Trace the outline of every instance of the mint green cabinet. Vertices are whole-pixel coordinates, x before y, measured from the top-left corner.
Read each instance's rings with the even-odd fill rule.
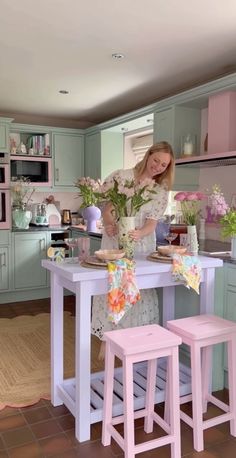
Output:
[[[123,133],[114,132],[108,129],[97,132],[87,134],[85,140],[85,176],[89,176],[96,179],[104,179],[115,170],[124,168]]]
[[[12,120],[11,118],[0,118],[0,152],[8,153],[10,152],[9,143],[9,127]]]
[[[9,247],[0,247],[0,291],[10,290],[9,289],[9,284],[10,280],[9,271]]]
[[[10,288],[10,231],[8,230],[1,230],[0,233],[0,291],[8,291]]]
[[[225,268],[225,289],[224,312],[224,318],[232,321],[236,322],[236,265],[230,264],[231,263],[226,263]],[[225,349],[224,356],[224,364],[226,383],[226,387],[228,383],[227,380],[228,375],[227,373],[228,369],[227,354]]]
[[[201,120],[201,110],[194,108],[182,106],[172,106],[172,107],[162,110],[154,112],[154,142],[167,141],[171,144],[175,154],[176,158],[180,157],[182,152],[181,149],[181,140],[183,136],[188,134],[192,134],[196,136],[196,149],[195,154],[198,154],[200,150],[200,142]]]
[[[54,159],[54,186],[57,187],[61,186],[64,187],[73,187],[75,182],[79,177],[84,176],[84,137],[82,134],[78,134],[69,132],[64,132],[60,133],[53,133],[52,139]]]
[[[101,238],[96,237],[94,236],[90,236],[90,253],[93,254],[94,254],[95,251],[98,251],[101,247]]]
[[[14,290],[23,289],[30,289],[46,287],[47,285],[47,270],[41,267],[41,261],[46,258],[47,244],[47,232],[36,232],[32,233],[21,232],[13,234],[14,246]]]

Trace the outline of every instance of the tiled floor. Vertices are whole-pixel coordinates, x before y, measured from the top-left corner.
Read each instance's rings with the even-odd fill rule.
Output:
[[[100,458],[124,457],[123,452],[113,441],[111,446],[105,447],[101,446],[101,423],[93,425],[91,429],[91,440],[81,444],[75,439],[74,428],[74,418],[64,406],[54,408],[49,401],[42,400],[37,404],[30,407],[16,409],[8,408],[0,411],[0,458],[44,458],[48,457],[65,458],[89,458],[93,457]],[[193,450],[192,429],[185,424],[181,422],[181,436],[182,456],[188,458],[236,458],[236,438],[230,436],[228,423],[206,430],[204,434],[205,442],[205,451],[198,453]],[[40,300],[23,303],[0,305],[0,317],[10,318],[23,314],[36,314],[49,311],[49,300]],[[170,447],[166,446],[158,449],[137,455],[141,458],[170,458]],[[142,422],[140,419],[136,425],[136,442],[143,442],[145,436],[142,430]],[[64,309],[74,312],[74,303],[73,298],[67,298]],[[221,399],[227,400],[227,390],[217,393]],[[217,408],[213,407],[209,409],[208,416],[213,413]],[[157,436],[160,430],[155,426],[154,432]],[[155,435],[149,435],[151,439]]]

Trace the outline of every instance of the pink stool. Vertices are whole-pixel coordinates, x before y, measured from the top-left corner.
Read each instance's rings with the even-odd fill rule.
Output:
[[[167,323],[167,328],[182,338],[182,342],[190,346],[191,354],[192,394],[180,398],[180,405],[192,400],[192,418],[184,412],[180,411],[180,418],[193,428],[195,450],[200,451],[204,450],[204,443],[203,430],[230,420],[230,429],[231,435],[236,436],[236,393],[235,389],[236,385],[236,323],[221,318],[217,316],[207,315],[200,315],[191,317],[169,321]],[[212,345],[223,342],[227,343],[228,351],[229,396],[229,406],[222,402],[212,395],[211,388],[211,365]],[[207,410],[207,402],[211,402],[220,408],[224,413],[208,420],[203,420],[203,415]]]
[[[181,343],[181,339],[174,334],[158,325],[148,325],[144,326],[124,329],[104,333],[106,344],[104,399],[103,423],[102,432],[102,444],[106,446],[111,444],[111,436],[116,441],[123,450],[125,454],[125,458],[134,458],[135,454],[168,444],[171,444],[171,458],[181,458],[180,439],[179,376],[178,347]],[[161,357],[168,357],[168,371],[167,375],[170,379],[168,394],[169,394],[170,403],[169,422],[164,421],[154,410],[154,402],[156,381],[157,361]],[[133,393],[133,364],[139,362],[148,360],[146,395],[145,408],[134,412]],[[114,365],[115,355],[123,362],[123,415],[112,418],[112,406],[114,375]],[[144,424],[144,429],[147,434],[153,432],[153,422],[158,423],[167,434],[160,438],[135,445],[134,432],[134,419],[145,417]],[[114,426],[122,422],[124,423],[124,437],[116,430]]]

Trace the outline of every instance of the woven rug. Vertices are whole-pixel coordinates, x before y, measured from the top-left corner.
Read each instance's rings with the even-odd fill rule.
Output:
[[[50,313],[43,313],[35,316],[21,316],[11,319],[0,318],[0,410],[7,406],[16,407],[21,407],[37,403],[41,398],[50,399]],[[64,378],[74,377],[74,340],[75,318],[68,312],[64,312]],[[98,362],[95,356],[92,359],[92,372],[96,371],[103,370],[103,363]],[[92,337],[92,354],[97,355],[100,345],[98,339]]]

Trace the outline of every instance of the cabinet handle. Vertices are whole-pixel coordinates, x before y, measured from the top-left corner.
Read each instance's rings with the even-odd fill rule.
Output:
[[[1,253],[0,256],[0,267],[6,267],[6,253]],[[4,260],[2,263],[2,259]]]
[[[40,239],[39,241],[40,247],[40,251],[45,251],[46,248],[45,243],[45,239]]]
[[[56,168],[55,171],[56,178],[55,176],[57,182],[58,180],[59,182],[59,168]]]

